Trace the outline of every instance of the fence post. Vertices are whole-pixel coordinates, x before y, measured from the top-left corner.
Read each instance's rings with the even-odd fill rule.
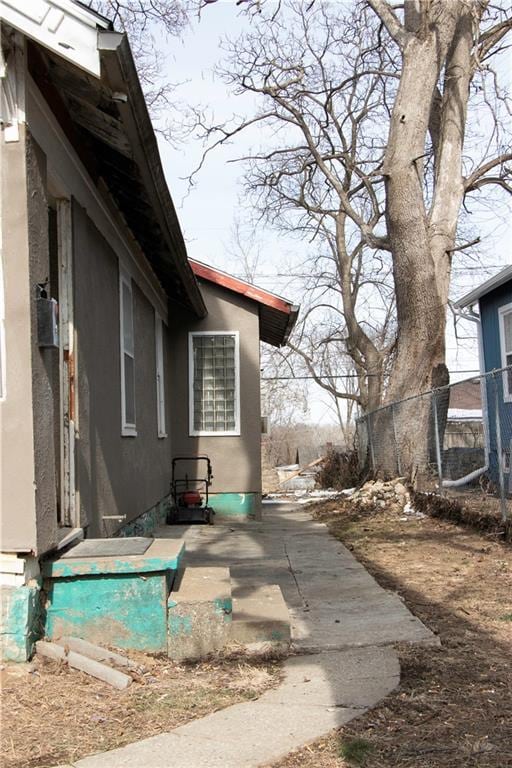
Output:
[[[496,374],[493,374],[494,394],[496,441],[498,472],[500,492],[500,501],[501,515],[503,522],[506,522],[508,516],[507,511],[507,507],[505,495],[505,485],[503,467],[502,440],[501,431],[501,424],[499,390]]]
[[[438,411],[437,405],[438,403],[438,391],[434,391],[432,400],[434,411],[434,429],[435,433],[436,455],[438,473],[439,487],[440,492],[442,489],[443,476],[442,471],[442,459],[439,430]]]
[[[372,428],[371,421],[372,414],[370,412],[367,416],[367,424],[368,440],[370,451],[371,464],[372,468],[372,472],[375,472],[375,457],[373,441],[373,432]]]
[[[391,411],[393,432],[395,449],[397,468],[398,474],[400,477],[402,473],[401,468],[401,464],[400,453],[398,445],[395,418],[395,405],[394,402],[391,406]]]

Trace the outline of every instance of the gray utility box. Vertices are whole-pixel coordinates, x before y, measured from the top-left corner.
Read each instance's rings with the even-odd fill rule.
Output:
[[[36,299],[37,305],[38,346],[45,348],[58,348],[59,344],[58,319],[58,304],[55,299],[40,297]]]

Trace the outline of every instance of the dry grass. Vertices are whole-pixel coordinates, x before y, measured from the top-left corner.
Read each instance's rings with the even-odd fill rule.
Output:
[[[281,666],[277,657],[270,656],[250,657],[237,654],[216,657],[198,663],[176,664],[165,658],[130,653],[131,657],[143,664],[146,670],[124,691],[118,691],[86,675],[49,660],[36,658],[31,664],[4,666],[1,672],[2,694],[1,764],[3,768],[43,768],[73,761],[90,754],[115,748],[137,740],[167,731],[189,721],[230,705],[258,697],[266,690],[278,684],[281,678]]]
[[[441,637],[441,648],[399,647],[402,670],[401,686],[378,706],[331,736],[296,752],[276,764],[274,768],[342,768],[358,764],[370,768],[511,768],[512,761],[512,548],[496,542],[494,538],[436,519],[403,519],[403,515],[386,511],[363,515],[353,510],[349,503],[337,501],[316,505],[316,512],[329,526],[332,533],[345,543],[384,587],[398,592],[412,611]],[[341,757],[346,745],[359,740],[370,745],[359,763]]]

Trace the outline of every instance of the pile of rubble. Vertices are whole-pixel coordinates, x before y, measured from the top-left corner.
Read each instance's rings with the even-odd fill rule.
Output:
[[[366,482],[361,488],[355,490],[349,497],[350,501],[357,503],[360,508],[364,511],[369,511],[374,508],[386,508],[391,511],[400,512],[407,514],[414,514],[409,493],[404,483],[405,478],[398,478],[388,481],[378,480]]]

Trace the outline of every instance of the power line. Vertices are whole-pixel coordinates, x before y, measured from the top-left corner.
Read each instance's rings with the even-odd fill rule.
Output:
[[[331,376],[326,374],[316,377],[312,375],[286,376],[275,376],[261,377],[261,381],[288,380],[316,380],[317,378],[324,379],[345,379],[358,378],[358,374],[347,374]],[[479,369],[472,369],[470,370],[455,370],[449,372],[452,374],[459,374],[480,373]],[[380,374],[363,374],[367,377],[378,377]]]
[[[268,279],[275,279],[276,277],[285,278],[293,277],[300,278],[319,278],[332,276],[328,273],[316,275],[310,273],[297,273],[289,272],[285,273],[277,272],[272,273],[254,273],[249,277],[253,278]],[[485,272],[494,269],[498,269],[503,268],[504,264],[496,264],[481,266],[481,265],[462,267],[455,267],[450,271],[457,272],[478,271]],[[233,273],[233,277],[244,280],[248,279],[247,274]]]

